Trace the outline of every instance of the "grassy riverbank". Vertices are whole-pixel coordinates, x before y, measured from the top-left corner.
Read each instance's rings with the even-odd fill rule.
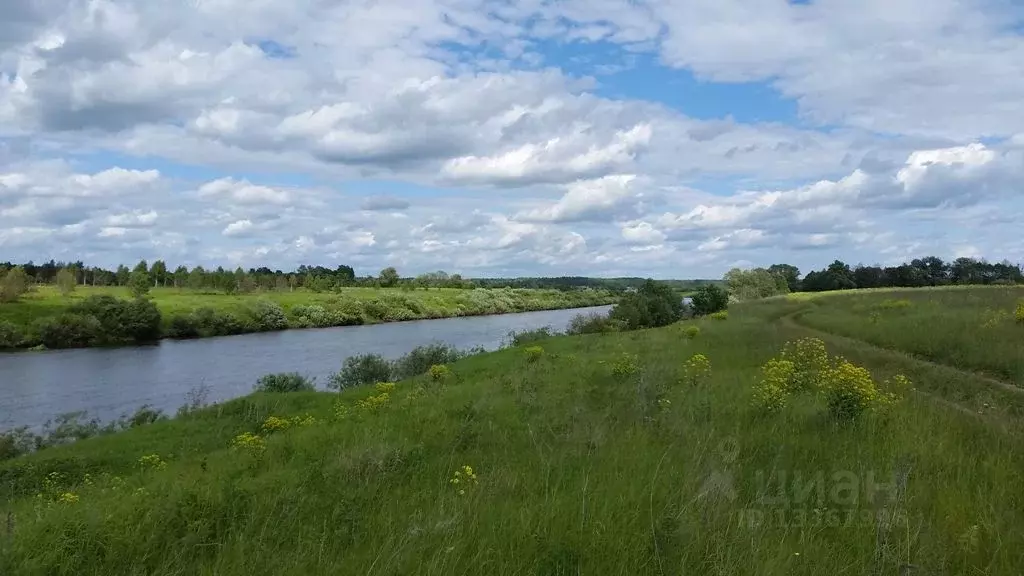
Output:
[[[992,376],[1024,360],[1024,346],[1006,346],[994,357],[968,346],[971,362],[947,353],[945,326],[967,331],[996,330],[1001,338],[1024,340],[1024,326],[1012,317],[1020,289],[968,289],[954,297],[940,291],[843,294],[814,298],[779,298],[734,305],[726,315],[644,331],[553,338],[464,360],[395,385],[327,393],[256,394],[170,420],[0,463],[0,501],[9,521],[0,532],[0,574],[723,574],[1017,574],[1024,563],[1024,496],[1018,486],[1024,467],[1022,382]],[[810,336],[867,371],[879,384],[903,374],[913,384],[901,400],[847,422],[831,419],[822,401],[808,393],[772,413],[753,404],[762,366],[792,341]],[[960,316],[978,318],[977,328],[953,321]],[[940,303],[957,298],[965,302],[949,312]],[[899,338],[881,339],[887,330],[901,330]],[[986,310],[1000,311],[990,323]]]
[[[231,294],[170,288],[153,288],[148,296],[160,311],[162,336],[167,337],[202,337],[289,328],[319,327],[518,312],[572,308],[610,304],[616,299],[613,293],[602,290],[458,289],[405,290],[373,288],[341,288],[335,291],[319,293],[305,290],[256,292],[248,294]],[[39,286],[16,302],[0,304],[0,328],[16,331],[16,336],[5,338],[0,335],[0,348],[6,341],[15,342],[20,347],[29,347],[40,343],[41,325],[60,317],[89,298],[102,295],[123,299],[131,297],[125,287],[80,287],[69,295],[62,295],[54,286]],[[277,323],[269,324],[263,318],[268,303],[284,313]]]

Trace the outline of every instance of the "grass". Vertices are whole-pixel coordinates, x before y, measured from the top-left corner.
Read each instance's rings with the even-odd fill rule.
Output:
[[[407,320],[593,306],[613,303],[614,298],[610,292],[599,290],[565,292],[556,290],[509,289],[482,290],[438,289],[407,291],[396,289],[364,288],[342,288],[335,292],[316,293],[304,290],[259,292],[247,294],[232,294],[162,287],[151,289],[150,296],[160,309],[165,327],[173,316],[185,315],[201,307],[207,307],[242,318],[246,317],[257,300],[269,300],[280,304],[287,314],[297,306],[319,305],[329,310],[341,309],[358,317],[365,323],[375,323],[395,319]],[[131,298],[127,287],[102,287],[80,286],[68,296],[62,295],[54,286],[41,285],[15,303],[0,304],[0,322],[8,321],[25,330],[35,320],[59,314],[74,303],[93,295],[110,295],[121,298]]]
[[[1024,563],[1024,495],[1018,482],[1024,467],[1021,401],[1015,387],[955,366],[956,357],[924,359],[799,323],[862,303],[873,307],[895,296],[854,294],[812,300],[779,298],[733,306],[726,320],[705,319],[653,330],[552,338],[461,360],[442,376],[422,375],[390,387],[367,387],[332,393],[255,394],[178,418],[0,463],[0,511],[9,513],[7,529],[0,525],[1,574],[750,574],[1017,574]],[[879,381],[898,373],[908,376],[917,389],[887,414],[868,413],[854,423],[840,425],[824,416],[820,401],[803,396],[777,414],[764,414],[750,403],[761,368],[790,339],[819,336],[831,352],[867,367]],[[958,292],[959,297],[978,297],[976,311],[1005,305],[1011,296],[983,289]],[[286,419],[308,415],[315,421],[267,434],[262,428],[270,416]],[[936,333],[918,330],[900,342],[913,347]],[[709,360],[710,373],[694,378],[695,356]],[[686,326],[700,327],[691,339]]]

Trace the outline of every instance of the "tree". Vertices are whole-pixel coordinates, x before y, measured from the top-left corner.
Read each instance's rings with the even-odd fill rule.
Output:
[[[709,284],[698,289],[691,299],[691,305],[696,316],[703,316],[727,309],[728,305],[729,296],[727,291],[714,284]]]
[[[187,268],[183,265],[179,265],[175,270],[173,274],[173,284],[176,288],[184,286],[187,282],[189,273]]]
[[[380,272],[379,281],[381,287],[392,287],[398,284],[399,276],[394,267],[387,267]]]
[[[115,283],[120,286],[127,286],[130,274],[130,270],[124,265],[119,265],[115,274]]]
[[[188,273],[188,287],[197,290],[204,287],[206,279],[206,273],[202,266],[196,266]]]
[[[759,268],[744,271],[737,268],[727,272],[724,278],[730,294],[741,300],[763,298],[775,295],[788,293],[789,289],[786,279],[779,275],[772,274],[769,270]]]
[[[62,295],[67,296],[74,292],[77,284],[74,272],[68,268],[62,268],[56,275],[55,281]]]
[[[0,302],[15,302],[24,294],[28,291],[30,284],[29,278],[23,266],[18,266],[9,270],[0,282]]]
[[[157,260],[151,265],[150,274],[154,283],[155,288],[157,285],[166,286],[168,271],[165,262],[161,260]]]
[[[143,259],[133,268],[132,272],[146,272],[148,275],[149,267],[147,261]]]
[[[800,270],[795,266],[787,264],[773,264],[767,269],[770,273],[785,280],[789,291],[794,292],[798,291],[800,287]]]
[[[130,291],[133,296],[137,298],[143,297],[149,293],[151,286],[151,282],[149,274],[146,271],[136,270],[130,274],[128,285]]]

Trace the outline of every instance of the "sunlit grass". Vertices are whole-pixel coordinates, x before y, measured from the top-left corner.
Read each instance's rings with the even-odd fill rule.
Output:
[[[1024,464],[1020,418],[1011,394],[974,375],[791,323],[794,312],[846,314],[858,295],[848,304],[829,299],[816,303],[783,299],[732,306],[728,321],[698,320],[699,338],[684,338],[681,325],[645,331],[548,338],[541,343],[470,357],[389,386],[369,386],[332,393],[254,394],[189,416],[38,453],[0,465],[0,501],[12,514],[11,535],[0,538],[0,574],[748,574],[1017,574],[1024,542],[1024,502],[1018,479]],[[766,362],[783,354],[786,344],[808,336],[820,338],[828,353],[867,369],[878,383],[904,374],[918,390],[885,411],[867,411],[854,420],[835,421],[812,393],[797,395],[767,414],[752,402]],[[816,348],[792,346],[788,359],[817,359]],[[957,295],[993,304],[990,292],[958,291]],[[53,472],[60,473],[42,501],[35,497]],[[922,302],[901,294],[913,303],[898,314],[917,314]],[[891,296],[874,296],[859,302],[870,309]],[[166,466],[140,465],[140,459],[153,455]]]

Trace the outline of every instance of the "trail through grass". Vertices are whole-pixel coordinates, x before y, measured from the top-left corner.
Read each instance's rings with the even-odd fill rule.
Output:
[[[806,328],[786,318],[824,316],[833,302],[776,299],[734,306],[726,321],[710,319],[646,331],[554,338],[459,361],[448,368],[395,384],[330,393],[255,394],[178,419],[50,450],[0,464],[0,499],[13,527],[0,537],[0,574],[786,574],[1018,574],[1024,563],[1024,504],[1021,411],[1017,395],[939,356],[928,362],[852,338]],[[829,351],[867,367],[878,380],[904,373],[922,393],[911,393],[888,414],[870,412],[854,423],[832,422],[814,397],[800,397],[778,414],[766,414],[752,407],[752,388],[765,361],[777,355],[787,341],[811,335],[823,338]],[[272,433],[265,429],[269,416],[300,420]],[[711,362],[708,374],[693,376],[695,354]],[[455,473],[471,467],[475,482]]]

